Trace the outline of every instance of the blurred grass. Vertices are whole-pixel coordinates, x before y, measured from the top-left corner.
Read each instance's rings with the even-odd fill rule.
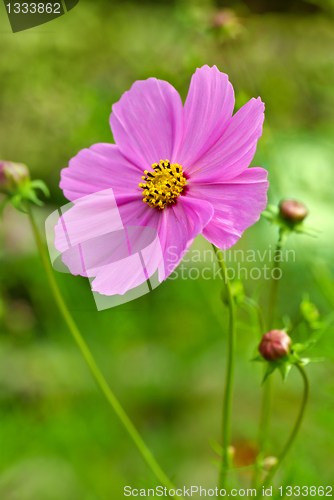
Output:
[[[4,9],[0,4],[0,157],[28,164],[34,177],[43,178],[51,188],[51,201],[40,213],[40,224],[54,208],[67,202],[58,187],[59,172],[78,151],[96,142],[112,142],[108,119],[111,106],[135,80],[154,76],[170,81],[185,99],[192,72],[201,64],[214,64],[229,75],[236,92],[237,108],[243,105],[250,97],[260,95],[266,104],[265,130],[253,163],[269,169],[271,204],[290,196],[304,201],[310,209],[309,222],[323,230],[317,240],[293,236],[286,247],[296,249],[296,262],[284,262],[278,313],[296,316],[303,292],[307,292],[323,314],[330,313],[334,304],[333,262],[334,104],[334,23],[331,2],[293,2],[293,8],[268,8],[269,2],[228,3],[235,11],[226,26],[211,28],[218,9],[212,2],[89,2],[83,1],[67,15],[41,27],[11,35]],[[31,239],[27,219],[8,208],[1,223],[0,270],[1,276],[0,295],[0,500],[98,500],[123,498],[123,487],[155,484],[144,464],[113,414],[109,412],[78,354],[55,307]],[[149,295],[111,310],[97,312],[86,279],[56,274],[56,278],[85,337],[115,391],[166,471],[179,484],[215,487],[218,472],[210,461],[217,457],[208,443],[211,437],[219,441],[227,312],[219,300],[222,282],[186,279],[166,282]],[[333,391],[334,331],[331,327],[314,350],[314,355],[326,355],[326,362],[309,367],[312,391],[309,411],[300,437],[276,484],[331,485],[334,445]],[[261,368],[248,363],[259,340],[246,313],[240,310],[233,438],[241,464],[253,453],[260,407]],[[298,375],[293,373],[285,386],[277,379],[270,453],[281,447],[297,409],[300,391]],[[236,248],[265,250],[276,242],[276,230],[263,220],[244,234]],[[265,306],[269,283],[263,279],[244,283],[248,295],[263,290],[260,301]],[[247,484],[249,473],[240,474],[240,484]],[[198,239],[196,248],[209,248],[202,238]]]

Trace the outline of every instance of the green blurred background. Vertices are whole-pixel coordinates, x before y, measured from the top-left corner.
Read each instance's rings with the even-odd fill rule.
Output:
[[[34,210],[42,228],[48,214],[67,202],[58,187],[60,171],[79,150],[97,142],[112,142],[108,120],[111,106],[135,80],[153,76],[170,81],[185,99],[192,73],[199,66],[216,64],[221,71],[228,73],[236,92],[237,109],[251,97],[260,95],[266,104],[265,128],[253,164],[268,168],[270,182],[269,201],[275,205],[282,197],[292,197],[305,202],[310,211],[308,222],[322,231],[317,239],[293,235],[286,246],[296,250],[296,261],[283,263],[283,277],[280,284],[279,316],[296,318],[303,295],[307,292],[323,316],[331,313],[334,303],[333,260],[334,156],[334,0],[160,1],[81,1],[75,9],[51,23],[13,35],[2,3],[0,7],[0,158],[28,164],[34,178],[42,178],[51,188],[51,198],[43,208]],[[33,242],[27,218],[8,206],[0,225],[0,500],[91,500],[122,499],[124,485],[148,487],[156,484],[123,428],[98,392],[55,306]],[[119,398],[166,472],[178,485],[216,487],[218,469],[212,462],[218,458],[209,443],[213,439],[219,442],[228,314],[219,298],[223,285],[219,280],[168,280],[152,293],[118,307],[97,313],[87,279],[56,273],[56,279],[85,338]],[[312,354],[325,357],[324,362],[307,367],[311,380],[311,400],[304,426],[294,449],[277,478],[276,485],[332,485],[334,444],[334,328],[329,327]],[[249,362],[258,343],[258,333],[246,310],[238,309],[238,343],[232,441],[236,449],[236,465],[246,465],[254,459],[261,398],[261,367]],[[299,406],[301,385],[298,374],[293,372],[285,385],[275,376],[276,390],[268,455],[275,455],[288,435]],[[236,248],[263,251],[276,243],[278,230],[263,219],[246,231]],[[266,311],[269,281],[247,279],[244,284],[247,295],[258,298]],[[251,475],[246,472],[233,477],[232,483],[248,486]],[[210,247],[201,236],[194,244],[201,250]]]

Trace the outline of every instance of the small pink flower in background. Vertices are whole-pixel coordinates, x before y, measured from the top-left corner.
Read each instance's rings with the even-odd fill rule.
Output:
[[[254,156],[258,140],[261,135],[264,116],[264,105],[260,98],[253,98],[232,117],[235,100],[233,88],[227,76],[214,67],[204,66],[196,71],[192,78],[188,95],[184,107],[177,91],[167,82],[151,78],[145,81],[138,81],[113,105],[110,123],[116,144],[97,144],[80,152],[70,162],[68,168],[62,170],[60,187],[71,202],[88,195],[112,188],[123,226],[149,226],[158,232],[165,268],[165,278],[177,267],[184,253],[191,245],[195,237],[201,233],[209,241],[220,248],[229,248],[240,238],[244,230],[256,222],[266,206],[268,185],[266,171],[261,168],[248,168]],[[96,229],[88,220],[82,222],[86,237]],[[110,280],[118,278],[111,275]]]

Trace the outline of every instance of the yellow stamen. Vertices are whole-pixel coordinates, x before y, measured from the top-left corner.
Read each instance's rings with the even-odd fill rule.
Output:
[[[140,178],[147,182],[143,183],[139,183],[139,187],[143,190],[143,201],[152,207],[156,207],[161,210],[165,208],[168,205],[174,204],[176,199],[182,192],[186,183],[186,179],[183,174],[182,166],[175,163],[171,165],[167,158],[165,161],[160,160],[159,164],[156,163],[152,164],[153,171],[144,171],[145,176]]]

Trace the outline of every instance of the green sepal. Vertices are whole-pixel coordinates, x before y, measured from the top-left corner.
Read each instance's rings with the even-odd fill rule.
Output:
[[[272,205],[268,205],[265,211],[263,211],[261,215],[267,219],[271,224],[279,226],[279,238],[278,245],[281,246],[284,244],[292,232],[295,232],[300,234],[304,234],[312,237],[316,237],[321,231],[311,226],[305,224],[304,221],[297,223],[293,223],[286,220],[282,218],[280,214],[279,207]]]
[[[15,194],[17,195],[12,196],[9,200],[14,207],[15,208],[19,211],[23,213],[27,214],[27,212],[24,208],[22,204],[22,196],[19,194]]]
[[[268,361],[268,363],[267,368],[262,381],[262,386],[264,383],[271,374],[277,369],[278,369],[281,374],[283,382],[284,383],[285,383],[290,372],[292,365],[300,363],[301,360],[298,358],[299,361],[293,360],[290,359],[290,355],[289,355],[281,360],[273,361]]]
[[[268,205],[265,210],[261,213],[261,215],[271,222],[275,224],[274,220],[275,221],[277,217],[278,211],[277,207],[272,205]]]
[[[262,385],[270,375],[277,369],[279,370],[282,376],[283,383],[285,382],[290,372],[291,368],[293,364],[302,364],[303,360],[302,360],[297,352],[292,349],[289,354],[281,359],[274,361],[267,361],[268,365],[262,381]]]
[[[292,365],[292,364],[287,362],[279,365],[279,369],[282,376],[283,382],[285,382],[291,369]]]
[[[25,194],[25,198],[39,206],[43,206],[44,204],[37,196],[34,190],[32,189],[28,189]]]
[[[300,223],[294,227],[294,231],[298,233],[307,235],[314,238],[317,238],[320,233],[321,235],[321,231],[316,228],[313,227],[305,224],[306,223]]]
[[[263,385],[269,376],[278,368],[279,368],[279,363],[274,361],[270,361],[267,365],[266,371],[263,378],[262,382],[262,386]]]
[[[300,363],[301,359],[298,353],[299,352],[295,352],[292,348],[286,359],[292,364],[296,364]]]
[[[325,360],[325,358],[321,357],[318,357],[314,358],[302,358],[300,362],[301,365],[304,366],[305,366],[310,363],[317,362],[321,362]]]
[[[46,184],[41,180],[36,180],[30,181],[28,178],[13,190],[6,192],[7,198],[1,203],[0,210],[0,216],[3,209],[7,202],[10,201],[13,206],[18,210],[24,213],[28,213],[24,207],[24,202],[29,201],[39,206],[43,206],[44,202],[37,197],[36,190],[39,189],[46,197],[50,196],[49,190]]]
[[[33,188],[38,189],[40,189],[46,197],[50,197],[50,192],[48,187],[44,181],[40,180],[34,180],[30,182],[30,186]]]
[[[258,354],[258,355],[251,359],[250,361],[253,362],[266,362],[265,358],[262,358],[264,357],[260,354]]]

